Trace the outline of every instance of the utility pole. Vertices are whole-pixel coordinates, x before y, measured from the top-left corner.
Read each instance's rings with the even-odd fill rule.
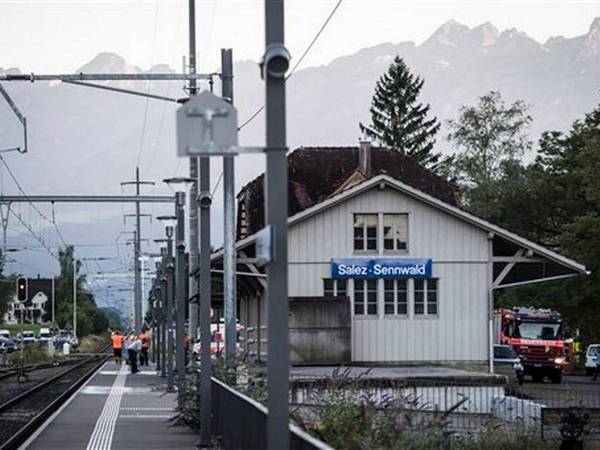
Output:
[[[156,369],[158,372],[162,372],[161,355],[160,351],[161,347],[161,324],[162,318],[161,287],[161,262],[157,261],[155,264],[156,277],[154,287],[154,317],[155,331],[156,337],[154,338],[155,342],[153,348],[153,357],[156,364]]]
[[[75,258],[74,249],[72,254],[73,274],[73,337],[77,339],[77,262]]]
[[[10,201],[5,203],[0,203],[0,216],[2,224],[2,235],[3,239],[2,248],[2,255],[6,258],[7,244],[7,232],[10,213]],[[4,206],[6,206],[6,211],[4,210]]]
[[[174,347],[173,312],[174,302],[174,274],[173,241],[173,225],[166,226],[167,246],[166,275],[166,314],[167,348],[166,352],[167,368],[167,392],[174,392],[174,387],[173,365]]]
[[[197,391],[200,397],[200,419],[201,429],[200,446],[209,446],[211,441],[211,365],[210,344],[211,340],[210,331],[211,290],[210,281],[210,206],[211,202],[210,189],[210,166],[208,157],[190,157],[190,178],[200,181],[191,185],[190,196],[190,250],[192,270],[200,269],[199,288],[193,279],[191,295],[198,293],[197,297],[199,304],[201,349],[200,366],[200,379]],[[196,74],[195,0],[189,0],[189,50],[190,74]],[[197,94],[197,85],[193,76],[189,80],[190,97]],[[196,325],[197,310],[193,305],[190,309],[190,326]],[[198,206],[200,206],[200,239],[198,235]]]
[[[265,224],[271,227],[272,260],[267,266],[267,287],[266,291],[268,322],[268,404],[267,444],[269,450],[290,449],[289,422],[289,351],[288,312],[288,255],[287,246],[288,182],[286,132],[285,74],[289,67],[289,54],[284,45],[284,0],[265,0],[265,52],[262,68],[266,86],[266,161],[265,184]]]
[[[52,325],[53,331],[56,326],[55,317],[55,278],[53,275],[52,280],[52,293],[51,291],[52,299],[52,308],[51,312],[52,318]]]
[[[166,378],[166,347],[167,309],[166,280],[166,272],[167,250],[165,247],[161,247],[161,253],[162,257],[160,283],[161,291],[160,295],[161,299],[161,337],[160,335],[161,343],[160,353],[161,363],[161,377]]]
[[[236,282],[235,215],[235,169],[233,156],[223,156],[223,165],[224,207],[224,301],[225,329],[225,361],[229,382],[235,384],[236,372],[235,364],[237,341],[237,326],[236,322],[237,314]],[[222,97],[233,104],[233,74],[232,49],[221,49]]]
[[[175,283],[176,291],[176,362],[177,375],[178,403],[180,408],[184,406],[185,396],[185,357],[184,338],[186,298],[186,285],[188,280],[188,276],[186,272],[185,255],[185,216],[184,212],[185,202],[185,192],[178,191],[175,195],[176,199],[175,215],[177,219],[175,241],[176,239],[176,256],[175,265],[176,279]]]
[[[140,334],[142,323],[142,291],[141,278],[142,274],[141,269],[141,228],[140,201],[135,201],[136,214],[136,236],[134,244],[134,272],[135,276],[134,281],[134,321],[136,333]],[[130,185],[136,185],[136,196],[140,197],[140,185],[154,185],[155,183],[151,181],[140,181],[139,171],[139,167],[136,167],[136,176],[135,181],[129,181],[121,182],[121,186]]]
[[[198,263],[198,207],[197,203],[198,191],[198,157],[190,157],[189,164],[189,176],[192,181],[190,188],[190,207],[189,218],[190,240],[190,264],[191,270],[195,270]],[[189,74],[196,74],[196,53],[195,20],[195,0],[189,0]],[[189,329],[192,342],[196,340],[198,325],[198,305],[197,301],[189,303]],[[194,277],[191,281],[190,297],[198,299],[198,285],[197,281]],[[197,86],[197,81],[190,78],[188,86],[190,96],[196,95],[198,91]]]

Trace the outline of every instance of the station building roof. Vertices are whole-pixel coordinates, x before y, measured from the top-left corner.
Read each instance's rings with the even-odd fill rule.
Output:
[[[454,200],[452,186],[441,182],[439,177],[425,175],[421,172],[411,179],[413,185],[382,172],[357,183],[347,189],[327,194],[325,188],[321,199],[300,209],[288,218],[288,224],[292,226],[365,191],[376,188],[392,188],[489,233],[493,248],[493,289],[499,289],[519,285],[565,278],[587,273],[584,265],[505,229],[493,224],[459,208]],[[239,240],[236,245],[239,250],[245,250],[248,256],[253,255],[253,247],[258,229],[254,227],[249,230],[254,232]],[[426,190],[413,186],[427,179],[436,181],[435,187]],[[222,256],[222,248],[213,253],[213,261],[218,262]],[[262,183],[262,178],[257,178],[250,185],[258,180]],[[290,205],[290,212],[294,211]],[[290,185],[294,182],[291,178]]]

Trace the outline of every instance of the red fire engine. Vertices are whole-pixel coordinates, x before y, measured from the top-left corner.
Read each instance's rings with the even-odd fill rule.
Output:
[[[541,382],[544,376],[548,376],[553,383],[560,383],[564,372],[570,372],[572,368],[572,345],[563,338],[562,325],[562,318],[560,313],[547,309],[539,309],[519,307],[512,309],[500,309],[496,311],[495,321],[497,341],[501,344],[511,345],[519,356],[523,365],[525,375],[531,375],[534,382]]]

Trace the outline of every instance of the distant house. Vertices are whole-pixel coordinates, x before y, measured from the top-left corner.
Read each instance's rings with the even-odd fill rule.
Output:
[[[8,309],[3,318],[3,322],[9,324],[16,324],[20,323],[22,310],[25,309],[24,322],[29,323],[42,323],[48,320],[46,306],[52,295],[52,279],[38,278],[33,278],[28,280],[28,300],[23,304],[16,299],[16,294],[8,305]]]

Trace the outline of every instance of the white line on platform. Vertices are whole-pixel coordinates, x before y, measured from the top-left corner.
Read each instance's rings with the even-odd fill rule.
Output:
[[[121,407],[120,410],[123,411],[175,411],[175,408],[171,407]]]
[[[105,371],[103,371],[98,374],[103,375],[109,375],[111,376],[118,375],[119,371],[109,370]],[[140,371],[135,375],[158,375],[159,372],[155,371]]]
[[[87,446],[87,450],[110,450],[114,433],[115,426],[119,413],[120,404],[122,399],[124,387],[128,371],[126,367],[122,365],[117,376],[114,381],[107,399],[106,400],[102,411],[97,421],[93,432]]]
[[[171,415],[125,415],[121,414],[118,418],[129,419],[168,419],[172,417]]]
[[[40,426],[19,448],[19,450],[26,450],[39,436],[55,419],[58,415],[62,413],[76,397],[92,380],[96,374],[93,374],[69,399]],[[98,370],[98,371],[102,370],[107,363],[106,361]]]

